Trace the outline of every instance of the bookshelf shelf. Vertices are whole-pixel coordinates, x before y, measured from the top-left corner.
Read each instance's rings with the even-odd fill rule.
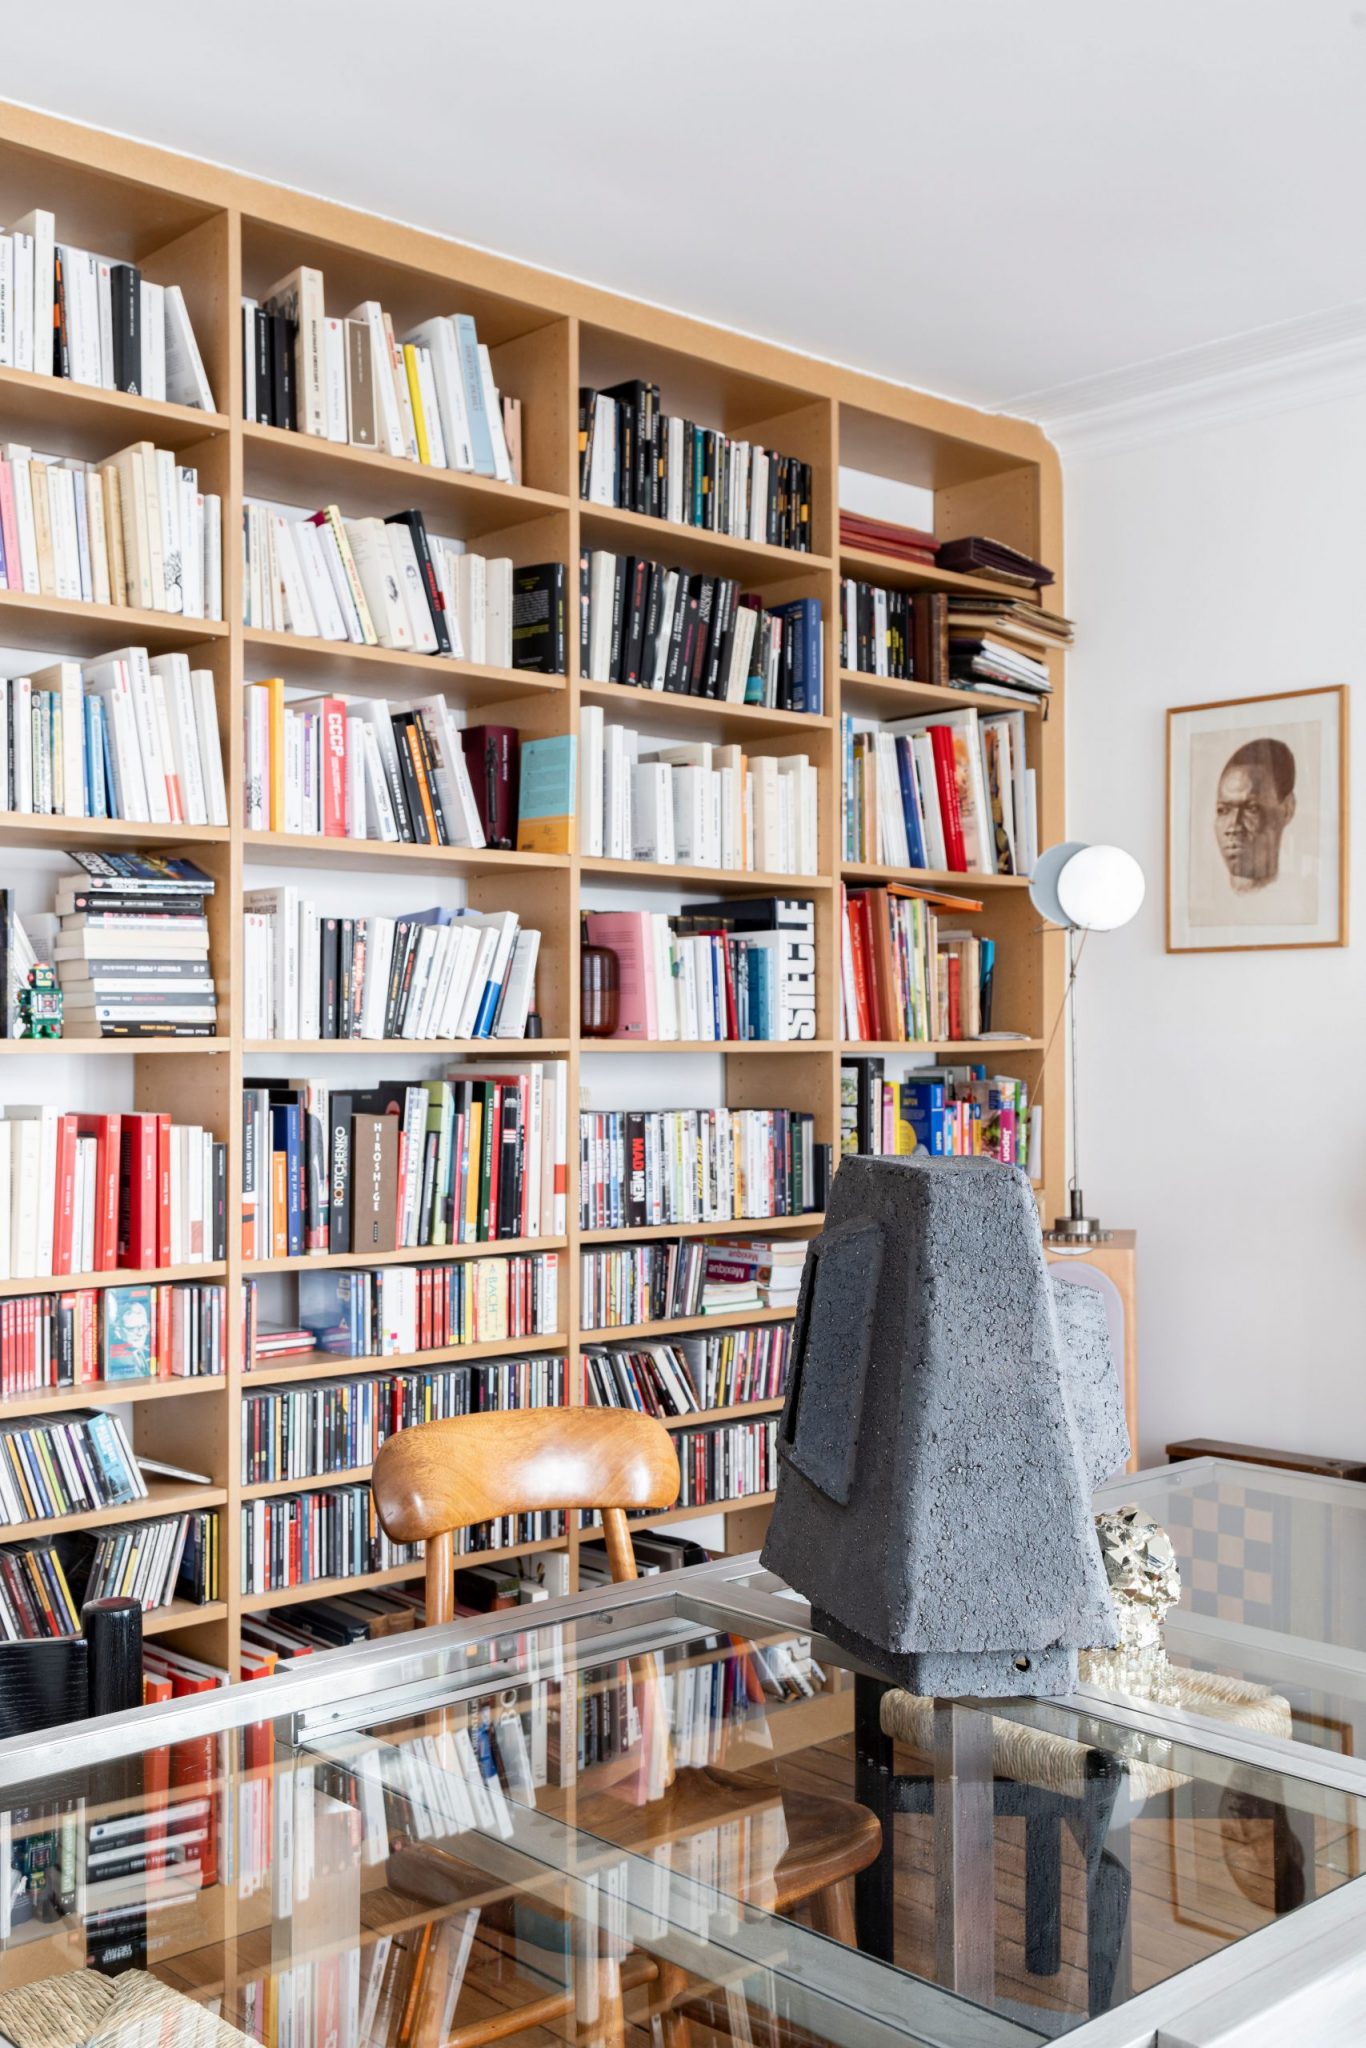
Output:
[[[631,1325],[611,1326],[580,1330],[580,1341],[597,1345],[659,1339],[704,1331],[727,1331],[735,1328],[791,1321],[796,1308],[774,1309],[743,1309],[738,1311],[671,1319],[663,1319]]]
[[[230,826],[192,825],[184,822],[157,824],[118,819],[95,819],[0,811],[0,845],[65,848],[140,847],[158,845],[180,847],[226,845],[232,840]]]
[[[467,534],[490,535],[500,529],[569,510],[568,499],[550,492],[507,484],[488,477],[417,463],[373,450],[354,448],[309,435],[252,422],[243,422],[246,496],[319,506],[337,500],[347,516],[377,516],[414,507],[422,510],[438,534],[461,539]]]
[[[50,1060],[74,1055],[138,1057],[173,1054],[182,1057],[189,1053],[221,1054],[231,1049],[231,1039],[223,1036],[195,1037],[169,1035],[162,1038],[100,1038],[66,1037],[55,1040],[0,1040],[0,1056],[44,1057]]]
[[[107,454],[135,439],[149,439],[159,447],[180,451],[227,433],[231,422],[223,415],[6,367],[0,368],[0,407],[7,422],[34,429],[30,439],[49,453],[71,453],[67,443],[78,437],[85,452]]]
[[[221,1487],[205,1487],[158,1479],[148,1479],[148,1498],[95,1510],[14,1524],[0,1525],[0,1539],[7,1543],[45,1535],[57,1535],[125,1521],[151,1519],[227,1504],[227,1492]]]
[[[846,711],[861,712],[880,719],[916,715],[933,710],[972,707],[983,713],[1021,711],[1031,716],[1047,715],[1048,699],[1017,699],[983,690],[966,689],[870,675],[846,670],[841,674],[841,700]]]
[[[197,1626],[226,1619],[228,1612],[227,1602],[218,1601],[200,1604],[183,1598],[177,1598],[166,1605],[144,1613],[142,1624],[143,1637],[153,1636],[188,1626]]]
[[[245,858],[274,856],[274,864],[293,866],[367,866],[392,863],[416,872],[449,873],[455,869],[470,877],[522,871],[543,871],[569,868],[569,856],[459,847],[425,845],[243,830],[240,835]]]
[[[325,1352],[315,1352],[250,1369],[243,1376],[244,1393],[273,1385],[306,1384],[315,1378],[352,1377],[441,1366],[456,1366],[527,1352],[550,1352],[566,1350],[570,1341],[566,1331],[557,1333],[483,1341],[410,1353],[373,1357],[342,1356]]]
[[[386,688],[406,694],[451,689],[468,705],[505,701],[509,696],[567,694],[566,677],[523,670],[265,630],[246,627],[243,634],[248,681],[276,676],[314,688],[332,678],[340,689],[360,694],[382,694]]]
[[[202,1375],[188,1378],[85,1382],[73,1387],[10,1395],[0,1401],[0,1418],[12,1416],[40,1416],[74,1409],[137,1402],[159,1401],[186,1396],[218,1395],[223,1389],[224,1381],[221,1375]]]
[[[832,884],[828,875],[801,875],[725,869],[712,869],[653,862],[617,860],[599,856],[579,856],[578,865],[581,874],[589,877],[669,883],[695,890],[704,885],[707,891],[725,893],[774,893],[797,896],[828,890]]]
[[[250,1278],[270,1273],[334,1270],[390,1264],[410,1264],[565,1249],[567,1241],[564,1237],[543,1237],[532,1239],[503,1239],[455,1245],[414,1247],[387,1252],[336,1254],[308,1254],[241,1262],[242,1278]]]
[[[266,1593],[246,1593],[240,1599],[240,1611],[245,1614],[262,1612],[272,1608],[359,1590],[399,1584],[423,1577],[424,1564],[420,1560],[378,1571],[354,1576],[317,1580],[308,1584],[277,1589]],[[507,1561],[564,1549],[565,1539],[557,1538],[537,1542],[457,1554],[456,1565],[497,1560]]]
[[[665,1427],[672,1431],[734,1420],[757,1419],[780,1412],[786,1403],[782,1397],[747,1403],[741,1403],[685,1415],[664,1418]]]
[[[948,1041],[887,1040],[877,1041],[843,1041],[842,1050],[855,1055],[903,1054],[928,1055],[971,1061],[1043,1050],[1044,1040],[1029,1038]]]
[[[227,638],[229,629],[225,623],[150,610],[59,599],[53,596],[7,590],[0,593],[0,633],[6,646],[59,648],[69,656],[94,656],[122,646],[145,645],[152,653],[185,649]]]
[[[780,710],[760,705],[741,704],[619,684],[582,681],[579,692],[581,701],[601,705],[605,712],[623,713],[631,723],[646,722],[658,709],[670,722],[676,720],[700,731],[708,727],[721,727],[764,736],[779,736],[828,733],[832,724],[828,715]]]
[[[970,896],[989,890],[1029,889],[1028,877],[993,875],[977,872],[944,871],[925,869],[904,869],[877,863],[844,862],[840,870],[845,882],[897,881],[909,884],[961,890]]]
[[[759,1236],[808,1227],[821,1228],[825,1217],[818,1211],[794,1216],[736,1219],[723,1223],[678,1223],[663,1225],[599,1229],[580,1229],[577,1234],[578,1242],[583,1246],[618,1244],[656,1238],[681,1237],[685,1238],[746,1235]]]
[[[736,578],[746,585],[771,583],[786,577],[829,575],[832,565],[828,557],[655,518],[650,515],[583,502],[578,507],[581,532],[591,545],[646,555],[668,566],[684,566]]]
[[[22,1294],[60,1292],[109,1287],[167,1283],[178,1281],[211,1281],[224,1279],[227,1270],[225,1264],[212,1262],[145,1269],[114,1269],[88,1274],[34,1277],[14,1277],[0,1280],[0,1299]]]
[[[246,1054],[312,1058],[345,1054],[362,1055],[382,1055],[393,1059],[411,1056],[446,1057],[474,1057],[492,1059],[533,1058],[561,1055],[569,1050],[569,1040],[544,1038],[532,1040],[488,1039],[475,1040],[357,1039],[284,1041],[271,1039],[242,1041],[242,1049]]]
[[[662,1512],[658,1514],[648,1513],[639,1517],[631,1516],[632,1526],[648,1528],[752,1509],[771,1507],[776,1496],[772,1491],[731,1498],[724,1501],[694,1504]],[[683,1427],[697,1422],[698,1418],[678,1418],[673,1427]]]
[[[580,1041],[580,1054],[685,1054],[720,1053],[729,1056],[817,1053],[827,1053],[832,1049],[828,1040],[702,1040],[687,1041],[586,1038]]]
[[[71,847],[184,849],[215,874],[210,937],[221,1015],[212,1039],[0,1041],[6,1097],[161,1112],[211,1129],[228,1148],[228,1257],[220,1264],[0,1281],[0,1298],[184,1281],[225,1286],[227,1374],[221,1378],[84,1387],[10,1399],[0,1414],[106,1404],[136,1424],[139,1449],[223,1477],[215,1489],[158,1486],[127,1509],[0,1532],[0,1541],[213,1504],[223,1508],[223,1599],[205,1608],[177,1601],[148,1619],[148,1630],[234,1669],[243,1615],[353,1589],[420,1581],[422,1564],[256,1595],[242,1586],[240,1400],[244,1390],[553,1351],[790,1321],[791,1308],[594,1330],[582,1328],[580,1250],[674,1239],[811,1237],[822,1214],[581,1231],[578,1130],[569,1127],[566,1230],[543,1238],[244,1261],[235,1215],[245,1158],[239,1092],[245,1077],[280,1072],[363,1084],[387,1062],[401,1076],[473,1059],[488,1068],[542,1058],[564,1061],[570,1107],[613,1108],[634,1075],[632,1103],[666,1103],[665,1072],[613,1054],[724,1054],[684,1073],[724,1108],[791,1108],[812,1117],[816,1141],[838,1148],[842,1053],[979,1061],[1021,1074],[1042,1104],[1042,1207],[1064,1207],[1063,1049],[1046,1036],[1062,997],[1063,955],[1036,931],[1022,880],[842,862],[841,714],[886,718],[947,707],[1024,708],[1041,846],[1064,839],[1064,654],[1049,650],[1053,697],[1044,705],[839,671],[840,574],[892,588],[1019,596],[1023,588],[839,545],[840,467],[930,491],[940,538],[988,534],[1056,567],[1063,559],[1060,466],[1039,429],[717,329],[372,216],[2,103],[0,145],[30,202],[57,208],[59,231],[184,285],[218,410],[211,414],[0,367],[0,406],[9,439],[89,461],[144,438],[194,464],[222,501],[224,622],[0,591],[0,630],[10,676],[134,644],[212,671],[230,805],[223,828],[0,815],[0,843],[14,867]],[[273,676],[300,694],[341,693],[405,703],[440,692],[468,722],[514,726],[524,738],[579,734],[584,705],[658,738],[736,743],[747,756],[805,753],[814,771],[819,804],[814,875],[247,832],[242,823],[243,686]],[[317,898],[385,897],[511,910],[542,933],[537,1004],[557,1035],[534,1041],[265,1041],[245,1035],[242,887],[308,882],[321,870]],[[557,560],[566,565],[568,674],[550,675],[243,627],[240,552],[245,497],[360,515],[420,507],[431,531],[522,565]],[[302,261],[325,269],[330,311],[378,297],[401,330],[440,308],[473,314],[500,388],[520,400],[525,487],[406,461],[244,421],[239,301]],[[807,900],[815,911],[816,1035],[806,1042],[607,1042],[580,1034],[580,910],[762,896]],[[812,597],[824,613],[824,710],[816,715],[590,682],[579,673],[580,554],[595,547],[737,582],[768,605]],[[561,1331],[387,1359],[308,1355],[243,1370],[243,1280],[276,1281],[259,1298],[272,1319],[291,1298],[290,1275],[559,1252]],[[577,392],[639,378],[658,381],[666,410],[810,464],[811,554],[579,501]],[[998,942],[996,1012],[1028,1037],[961,1043],[843,1045],[839,1032],[840,884],[920,883],[983,902],[973,926]],[[768,1494],[646,1517],[644,1526],[729,1514],[733,1543],[756,1540]],[[479,1554],[497,1560],[563,1549],[575,1583],[579,1531],[553,1542]],[[676,1419],[675,1428],[761,1417],[777,1402]],[[60,1066],[87,1053],[116,1060],[106,1071]],[[568,1398],[582,1402],[581,1374],[569,1371]],[[1043,602],[1065,609],[1059,583]]]

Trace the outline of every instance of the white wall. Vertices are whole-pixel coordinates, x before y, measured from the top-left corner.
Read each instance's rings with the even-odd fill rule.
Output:
[[[1366,1102],[1362,1058],[1366,1003],[1366,937],[1344,950],[1169,956],[1164,951],[1164,713],[1169,706],[1361,680],[1366,673],[1366,399],[1357,397],[1159,440],[1134,450],[1067,463],[1068,610],[1078,621],[1077,651],[1069,667],[1069,836],[1122,844],[1141,860],[1149,896],[1134,926],[1091,941],[1081,983],[1082,1177],[1091,1210],[1139,1232],[1140,1415],[1144,1463],[1174,1438],[1193,1434],[1366,1457]],[[1358,735],[1350,784],[1359,827],[1352,865],[1358,921],[1366,914],[1366,745]]]

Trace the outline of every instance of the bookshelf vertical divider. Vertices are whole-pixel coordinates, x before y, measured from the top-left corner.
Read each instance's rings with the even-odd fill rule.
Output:
[[[177,447],[222,498],[224,622],[194,643],[183,622],[0,591],[0,643],[74,657],[139,640],[188,650],[193,666],[213,670],[231,823],[187,834],[182,850],[216,876],[210,928],[222,1034],[212,1048],[129,1053],[133,1087],[108,1106],[155,1108],[211,1127],[228,1152],[227,1372],[173,1401],[140,1396],[126,1402],[138,1450],[210,1470],[222,1502],[222,1599],[208,1617],[176,1619],[168,1640],[235,1671],[246,1599],[241,1577],[243,1302],[241,1090],[259,1066],[244,1036],[242,902],[247,871],[259,863],[304,874],[314,861],[355,874],[439,874],[481,908],[510,908],[543,931],[538,1000],[568,1075],[568,1227],[561,1241],[561,1328],[571,1403],[583,1402],[577,1118],[582,1078],[578,953],[584,893],[614,882],[649,888],[660,907],[740,886],[737,878],[590,862],[578,847],[564,860],[427,858],[408,868],[383,847],[309,840],[295,852],[255,844],[242,825],[243,685],[264,676],[401,696],[439,688],[476,720],[514,725],[527,737],[579,731],[584,701],[603,703],[610,718],[740,741],[750,753],[806,751],[817,771],[820,808],[817,876],[756,879],[753,893],[809,897],[816,913],[816,1037],[811,1048],[716,1047],[728,1106],[794,1107],[814,1114],[817,1139],[839,1148],[841,887],[847,875],[841,822],[842,710],[867,703],[871,681],[840,674],[840,571],[905,587],[965,587],[963,580],[840,548],[840,463],[933,493],[937,537],[985,532],[1061,568],[1063,503],[1056,455],[1036,428],[834,366],[308,195],[0,103],[0,220],[42,204],[57,210],[60,231],[185,289],[219,414],[203,416],[0,367],[0,435],[97,459],[138,437]],[[559,685],[438,662],[416,675],[412,660],[312,650],[243,629],[241,526],[249,495],[369,512],[416,503],[482,551],[566,563],[568,670]],[[525,488],[494,484],[243,422],[240,298],[301,261],[323,269],[334,314],[363,297],[393,298],[403,320],[433,311],[472,311],[489,343],[497,383],[522,400]],[[815,595],[823,606],[825,697],[820,717],[793,717],[690,698],[614,694],[580,675],[577,600],[580,550],[591,545],[740,578],[768,603]],[[660,384],[666,408],[808,461],[813,475],[811,552],[791,552],[578,501],[577,391],[640,375]],[[1063,960],[1014,879],[957,877],[970,892],[982,880],[983,929],[999,940],[998,1020],[1023,1034],[1021,1046],[989,1049],[1042,1102],[1044,1211],[1061,1205],[1065,1168],[1062,1048],[1044,1049],[1062,997]],[[1029,717],[1042,846],[1064,837],[1063,662],[1053,653],[1050,715]],[[0,814],[0,846],[60,850],[62,821]],[[53,1049],[11,1047],[0,1068],[0,1103],[18,1100]],[[760,1541],[767,1513],[761,1498],[726,1512],[730,1548]],[[127,830],[83,820],[82,844],[136,845]],[[896,713],[944,701],[908,682],[897,687]],[[574,1580],[581,1538],[572,1526],[564,1539]],[[807,1217],[776,1226],[800,1238],[819,1226]],[[345,1055],[329,1049],[327,1072],[345,1073]],[[300,1071],[307,1048],[280,1049]]]

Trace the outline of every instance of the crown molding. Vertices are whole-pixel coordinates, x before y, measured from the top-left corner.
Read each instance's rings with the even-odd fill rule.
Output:
[[[1061,386],[1022,395],[998,409],[1039,423],[1066,459],[1080,459],[1115,453],[1178,434],[1366,393],[1366,304],[1354,303],[1314,315],[1261,328]]]

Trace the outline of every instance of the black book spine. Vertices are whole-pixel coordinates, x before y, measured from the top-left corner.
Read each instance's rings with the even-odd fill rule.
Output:
[[[320,937],[321,949],[320,1034],[323,1039],[334,1040],[338,1033],[338,1001],[340,966],[340,940],[339,919],[325,917],[322,921]]]
[[[351,1208],[350,1199],[352,1132],[352,1097],[350,1092],[332,1092],[329,1097],[329,1155],[330,1191],[328,1248],[333,1254],[351,1251]]]
[[[348,1037],[353,995],[355,944],[355,921],[349,918],[337,920],[338,934],[338,967],[335,1029],[330,1035],[338,1039]]]
[[[579,400],[578,445],[579,451],[579,493],[581,500],[587,500],[589,496],[596,393],[591,388],[579,387]]]
[[[221,1142],[215,1142],[211,1151],[212,1189],[212,1216],[211,1220],[212,1258],[216,1261],[223,1261],[227,1255],[227,1146]]]
[[[623,644],[620,682],[634,687],[639,685],[645,612],[645,584],[650,565],[643,557],[628,557],[626,566],[622,636]]]
[[[625,1198],[626,1222],[630,1228],[642,1228],[646,1225],[645,1113],[641,1111],[627,1111],[625,1121],[626,1151],[626,1179]]]
[[[412,731],[426,782],[437,833],[437,842],[443,846],[452,843],[441,800],[433,753],[427,728],[422,713],[413,713],[412,718]]]
[[[68,285],[61,251],[56,249],[53,258],[53,374],[60,378],[71,378],[68,301]]]
[[[296,429],[295,350],[297,324],[282,314],[270,314],[272,423],[277,428],[292,430]]]
[[[135,265],[115,264],[111,269],[113,372],[115,389],[127,393],[140,394],[143,388],[142,375],[140,272]]]
[[[704,694],[713,700],[724,695],[724,678],[728,671],[729,650],[733,636],[739,587],[730,578],[717,579],[708,647]]]
[[[419,510],[411,509],[387,516],[386,522],[405,525],[411,536],[437,644],[437,654],[449,655],[452,650],[448,621],[434,566],[423,514]]]
[[[581,677],[588,677],[591,642],[591,551],[584,547],[579,554],[579,671]]]
[[[386,1038],[398,1037],[401,1029],[404,991],[406,983],[406,963],[415,927],[405,921],[396,924],[382,1035]]]
[[[622,681],[624,648],[623,643],[623,623],[625,599],[626,571],[629,557],[614,556],[611,639],[611,656],[608,680],[616,684]]]
[[[652,516],[658,517],[663,515],[662,440],[661,392],[658,384],[648,386],[650,431],[649,444],[650,482],[649,510]]]
[[[421,794],[408,741],[408,729],[412,722],[412,713],[397,713],[393,719],[394,731],[400,774],[415,843],[431,844],[431,837],[421,799]]]
[[[688,640],[688,619],[690,610],[695,604],[692,589],[693,579],[681,575],[676,596],[664,674],[664,687],[667,692],[677,692],[683,689],[682,677],[684,673],[685,644]]]
[[[274,424],[273,380],[274,376],[270,316],[258,307],[254,314],[254,340],[256,364],[256,424]]]
[[[706,693],[707,658],[716,598],[717,580],[709,577],[699,578],[697,621],[690,666],[686,680],[687,693],[698,697]]]
[[[657,673],[659,617],[666,571],[659,564],[651,564],[648,571],[639,672],[641,687],[648,689],[653,687]]]

